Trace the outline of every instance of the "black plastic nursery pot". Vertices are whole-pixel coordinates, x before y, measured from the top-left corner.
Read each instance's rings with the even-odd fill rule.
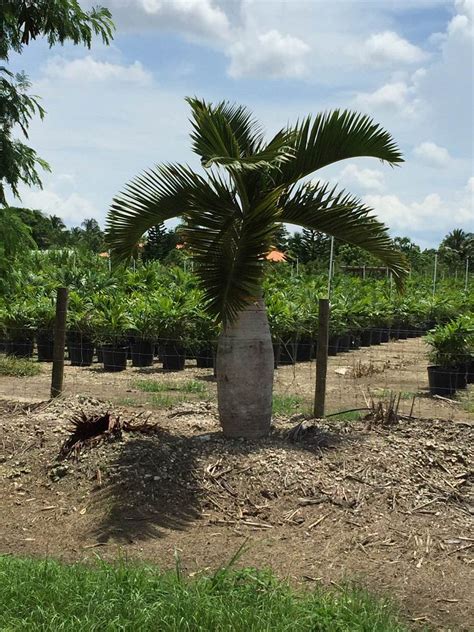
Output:
[[[381,343],[388,343],[390,340],[391,335],[391,331],[390,328],[386,327],[381,329],[380,332]]]
[[[33,338],[30,339],[24,338],[25,339],[9,340],[8,339],[6,347],[7,355],[10,356],[20,358],[31,358],[33,354],[34,342]]]
[[[297,362],[310,362],[312,358],[313,350],[313,342],[311,338],[306,336],[299,339],[297,346],[296,353],[296,358]]]
[[[113,372],[119,372],[125,370],[127,366],[128,345],[102,345],[101,349],[102,353],[102,358],[104,371]]]
[[[390,339],[393,340],[398,340],[399,338],[400,329],[399,326],[392,326],[390,329]]]
[[[350,335],[347,333],[339,336],[338,347],[338,353],[344,353],[350,351],[351,345],[351,340]]]
[[[339,336],[329,336],[328,343],[328,356],[336,356],[339,350]]]
[[[131,351],[132,367],[148,367],[153,365],[154,354],[155,346],[154,342],[148,340],[136,339],[131,343]]]
[[[94,345],[91,339],[78,332],[69,332],[67,335],[67,344],[71,366],[77,366],[84,367],[92,365],[94,350]]]
[[[382,335],[382,330],[378,328],[374,328],[371,332],[371,344],[373,345],[377,345],[381,344],[382,340],[381,341]]]
[[[444,367],[436,365],[430,365],[428,368],[428,377],[430,394],[433,395],[447,396],[451,395],[455,392],[458,378],[458,367]]]
[[[53,362],[54,342],[54,335],[52,331],[42,331],[37,333],[37,347],[38,361],[43,362]]]
[[[351,348],[352,350],[356,350],[360,349],[360,335],[358,334],[351,334]]]
[[[292,341],[288,342],[280,342],[280,350],[279,365],[293,365],[296,363],[297,353],[297,346],[298,346],[296,341]]]
[[[279,365],[280,361],[281,351],[281,344],[279,343],[273,343],[274,365],[274,369],[277,369]]]
[[[399,329],[398,338],[402,340],[404,340],[408,338],[408,336],[409,330],[407,325],[401,325]]]
[[[184,370],[185,366],[186,352],[183,346],[181,346],[175,343],[165,343],[161,348],[161,354],[163,365],[163,369],[171,371],[179,371]]]
[[[371,345],[372,341],[372,330],[370,329],[366,329],[361,331],[360,336],[360,346],[363,347],[367,347]]]
[[[458,372],[456,378],[456,389],[467,389],[467,369],[468,371],[467,363],[462,363],[456,367]]]
[[[197,349],[193,355],[194,358],[195,356],[197,368],[214,368],[214,358],[215,352],[212,346],[205,346]]]
[[[467,364],[467,371],[466,375],[467,383],[474,383],[474,358],[472,358]]]

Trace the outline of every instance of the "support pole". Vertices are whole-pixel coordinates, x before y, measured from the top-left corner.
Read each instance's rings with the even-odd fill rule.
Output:
[[[53,360],[51,384],[51,398],[61,395],[63,388],[64,360],[65,353],[66,321],[68,296],[68,292],[67,288],[61,287],[57,289],[56,312],[54,334]]]
[[[314,417],[323,419],[325,411],[326,378],[327,374],[328,350],[329,322],[329,299],[319,299],[318,340],[316,359],[316,379],[314,409]]]
[[[329,262],[328,281],[328,297],[330,298],[333,273],[334,259],[334,237],[331,237],[330,248],[330,258]]]
[[[437,272],[437,267],[438,257],[438,253],[436,253],[435,256],[434,262],[433,281],[433,288],[432,292],[434,298],[436,290]]]
[[[464,289],[466,292],[468,288],[469,270],[469,257],[466,258],[465,275],[465,284]]]

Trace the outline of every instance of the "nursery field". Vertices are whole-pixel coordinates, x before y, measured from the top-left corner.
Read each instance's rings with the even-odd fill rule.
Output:
[[[301,588],[329,587],[337,590],[350,579],[377,595],[390,597],[400,606],[405,622],[416,629],[468,630],[473,619],[472,596],[472,468],[474,431],[472,421],[399,417],[396,423],[386,424],[377,419],[333,419],[296,425],[297,420],[277,415],[271,436],[258,441],[225,440],[220,432],[215,404],[211,401],[185,401],[170,408],[139,407],[109,402],[106,387],[101,398],[76,395],[39,403],[3,400],[0,404],[1,485],[0,549],[4,554],[53,557],[67,562],[123,559],[153,562],[164,570],[174,568],[178,557],[182,575],[193,578],[199,571],[212,572],[246,544],[236,566],[271,567],[276,574]],[[89,419],[109,411],[114,430],[71,449],[71,419],[84,413]]]
[[[405,293],[399,295],[389,279],[361,279],[340,275],[332,281],[325,419],[313,419],[319,298],[327,295],[327,276],[269,266],[263,284],[275,359],[272,431],[260,441],[224,439],[217,415],[216,342],[221,327],[207,313],[205,296],[191,271],[154,264],[113,270],[96,258],[78,260],[68,252],[34,253],[28,267],[13,272],[0,304],[0,478],[0,553],[15,556],[51,557],[70,562],[126,559],[154,563],[163,570],[177,567],[190,580],[202,571],[212,573],[244,545],[235,566],[268,568],[299,590],[321,586],[342,592],[347,579],[379,596],[389,596],[401,607],[404,624],[413,629],[468,630],[474,617],[471,595],[473,530],[472,479],[474,416],[472,292],[450,279],[440,280],[436,293],[426,279],[410,278]],[[59,285],[69,289],[63,395],[50,401],[55,294]],[[78,428],[92,428],[95,433],[80,435]]]
[[[349,421],[366,413],[361,408],[370,407],[372,401],[386,401],[392,393],[398,397],[399,413],[419,417],[458,420],[474,420],[474,386],[469,386],[448,397],[430,397],[427,374],[427,346],[423,338],[412,338],[405,340],[391,341],[383,344],[339,354],[329,358],[326,403],[327,414],[343,413],[338,417]],[[216,402],[216,381],[212,368],[197,368],[195,360],[186,360],[185,370],[181,371],[165,371],[157,360],[152,367],[133,367],[130,360],[125,371],[115,372],[104,371],[102,364],[95,362],[89,367],[75,367],[66,362],[64,384],[64,396],[74,395],[108,400],[114,403],[148,411],[164,409],[195,402],[212,403]],[[274,386],[274,415],[289,417],[310,412],[314,401],[315,375],[315,360],[280,367],[275,371]],[[51,379],[51,363],[32,362],[36,374],[24,376],[0,376],[0,398],[39,403],[49,398]]]

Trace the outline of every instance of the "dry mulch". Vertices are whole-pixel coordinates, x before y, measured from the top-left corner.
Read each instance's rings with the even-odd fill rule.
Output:
[[[441,630],[467,630],[474,619],[471,576],[474,559],[473,504],[473,424],[405,419],[388,427],[374,422],[305,422],[298,441],[290,441],[288,432],[298,420],[276,420],[272,435],[263,441],[224,440],[218,428],[214,403],[185,404],[172,410],[146,414],[80,396],[41,404],[0,403],[0,475],[4,480],[0,493],[0,552],[24,555],[51,555],[67,560],[87,559],[97,555],[109,559],[120,554],[156,562],[163,567],[172,567],[177,550],[188,573],[226,563],[247,537],[249,548],[239,561],[240,565],[271,566],[278,574],[311,586],[320,582],[337,584],[345,578],[354,578],[372,590],[393,595],[411,621]],[[69,436],[72,417],[82,412],[101,415],[107,411],[129,424],[127,429],[111,431],[104,440],[71,452],[69,459],[57,459],[62,445]]]

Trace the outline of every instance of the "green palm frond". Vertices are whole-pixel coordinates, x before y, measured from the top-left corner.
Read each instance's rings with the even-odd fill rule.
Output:
[[[404,279],[408,273],[408,263],[404,255],[397,249],[388,234],[387,228],[372,215],[373,210],[361,202],[358,198],[343,191],[338,192],[327,184],[306,184],[291,191],[281,202],[283,211],[281,217],[282,221],[322,232],[361,248],[378,258],[391,270],[398,286],[402,288]]]
[[[197,264],[195,271],[199,278],[207,303],[207,309],[219,320],[226,322],[232,321],[253,297],[257,297],[260,293],[263,270],[262,261],[269,250],[280,211],[277,203],[281,194],[281,190],[273,190],[261,200],[259,204],[244,213],[223,181],[217,178],[212,178],[212,194],[210,189],[194,197],[192,208],[187,215],[187,226],[183,231],[183,236]]]
[[[232,106],[225,102],[215,106],[194,98],[188,98],[187,102],[191,105],[193,118],[192,123],[193,129],[191,136],[193,143],[193,150],[201,157],[201,161],[204,167],[209,168],[215,164],[230,168],[235,171],[252,170],[276,166],[283,162],[292,159],[294,151],[291,145],[294,141],[292,131],[281,131],[266,147],[262,147],[262,132],[260,127],[244,107]]]
[[[292,183],[332,163],[353,157],[374,157],[391,164],[403,163],[403,158],[395,142],[390,134],[379,125],[374,122],[370,116],[346,110],[342,111],[336,110],[319,114],[313,118],[307,117],[293,128],[295,136],[294,147],[295,155],[294,159],[282,165],[281,173],[277,179],[279,183]]]
[[[130,256],[135,252],[139,240],[148,229],[155,225],[182,214],[189,206],[192,195],[197,190],[206,185],[206,181],[186,166],[176,165],[162,165],[145,172],[130,182],[122,193],[113,200],[106,222],[106,240],[111,249],[112,256],[119,258],[125,258]]]

